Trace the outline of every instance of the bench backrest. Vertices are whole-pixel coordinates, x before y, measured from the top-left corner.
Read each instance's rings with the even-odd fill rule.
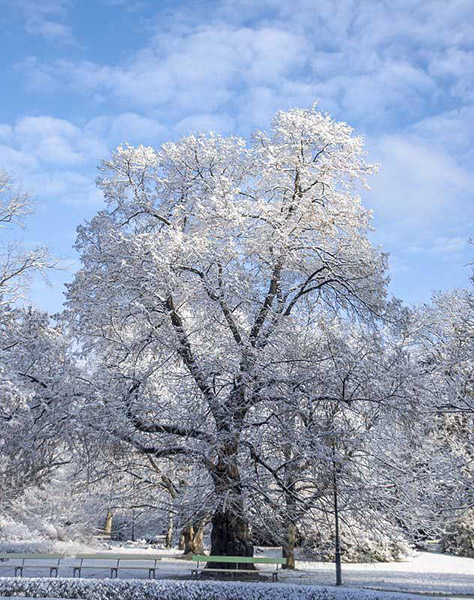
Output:
[[[80,553],[75,555],[57,554],[25,553],[0,553],[0,559],[29,559],[33,560],[60,559],[85,559],[108,560],[133,560],[150,561],[161,560],[162,555],[156,554],[134,554],[103,552],[103,553]]]
[[[192,560],[196,562],[209,562],[232,563],[244,563],[249,564],[253,563],[268,564],[286,564],[286,558],[269,557],[265,557],[221,556],[217,556],[197,555],[193,555]]]
[[[68,556],[64,554],[51,554],[29,553],[0,553],[0,559],[33,559],[37,560],[46,559],[56,559],[67,558]]]
[[[121,560],[125,561],[129,560],[131,561],[140,560],[142,561],[161,560],[162,555],[156,554],[132,554],[120,553],[104,552],[102,553],[83,553],[77,554],[73,557],[79,559],[112,560]]]

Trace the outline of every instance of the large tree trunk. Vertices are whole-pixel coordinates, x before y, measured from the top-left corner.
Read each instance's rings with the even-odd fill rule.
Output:
[[[253,546],[249,538],[249,526],[247,521],[241,515],[229,510],[216,510],[212,519],[211,542],[211,555],[228,556],[253,556]],[[237,564],[239,563],[226,563],[224,568],[235,569],[255,569],[253,563]],[[207,568],[223,568],[222,563],[217,563],[211,562],[207,564]]]
[[[236,556],[253,556],[253,546],[249,538],[249,527],[247,522],[241,515],[228,511],[217,510],[214,515],[212,520],[211,543],[211,555]]]
[[[250,540],[250,531],[248,522],[244,515],[243,495],[238,461],[239,435],[240,428],[229,431],[229,422],[225,419],[222,433],[225,441],[220,447],[218,456],[211,472],[214,482],[217,501],[217,507],[212,518],[211,543],[210,555],[235,556],[253,556],[253,546]],[[216,568],[223,567],[221,563],[208,563],[208,568]],[[226,564],[226,568],[238,568],[237,564],[232,563]],[[253,564],[245,564],[239,568],[252,568]]]

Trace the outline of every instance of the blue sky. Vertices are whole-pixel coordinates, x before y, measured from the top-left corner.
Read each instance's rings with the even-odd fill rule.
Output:
[[[470,0],[269,0],[174,1],[152,0],[0,0],[0,29],[2,88],[0,99],[0,166],[14,172],[34,194],[38,205],[23,235],[27,244],[47,243],[55,254],[67,259],[67,268],[52,275],[48,286],[38,278],[30,294],[36,306],[54,311],[61,307],[63,286],[78,264],[73,247],[76,226],[101,208],[101,196],[95,187],[96,167],[121,142],[157,145],[191,131],[211,130],[247,136],[255,128],[268,128],[272,115],[279,109],[310,106],[316,101],[336,118],[347,121],[365,136],[371,159],[383,165],[364,202],[374,210],[374,241],[391,254],[392,292],[409,303],[428,300],[433,290],[467,286],[474,249],[467,241],[474,233],[474,2]]]

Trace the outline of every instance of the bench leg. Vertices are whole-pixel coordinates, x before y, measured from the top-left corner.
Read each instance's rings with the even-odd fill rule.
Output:
[[[58,567],[50,567],[50,577],[58,577]]]
[[[149,579],[156,579],[156,569],[154,568],[149,568]]]
[[[112,567],[111,570],[111,579],[117,578],[118,576],[118,568],[116,567]]]
[[[81,567],[74,567],[73,570],[73,577],[76,577],[76,572],[79,579],[81,576]]]
[[[277,582],[278,578],[278,572],[274,572],[273,574],[272,572],[272,582]]]
[[[21,566],[16,566],[15,569],[15,577],[22,577],[23,575],[23,567]]]

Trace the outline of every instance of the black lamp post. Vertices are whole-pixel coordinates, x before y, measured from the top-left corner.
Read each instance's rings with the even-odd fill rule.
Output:
[[[340,541],[339,524],[338,501],[338,494],[336,472],[336,466],[334,461],[333,470],[333,483],[334,505],[335,531],[335,556],[336,578],[336,586],[342,585],[342,578],[341,555]]]

